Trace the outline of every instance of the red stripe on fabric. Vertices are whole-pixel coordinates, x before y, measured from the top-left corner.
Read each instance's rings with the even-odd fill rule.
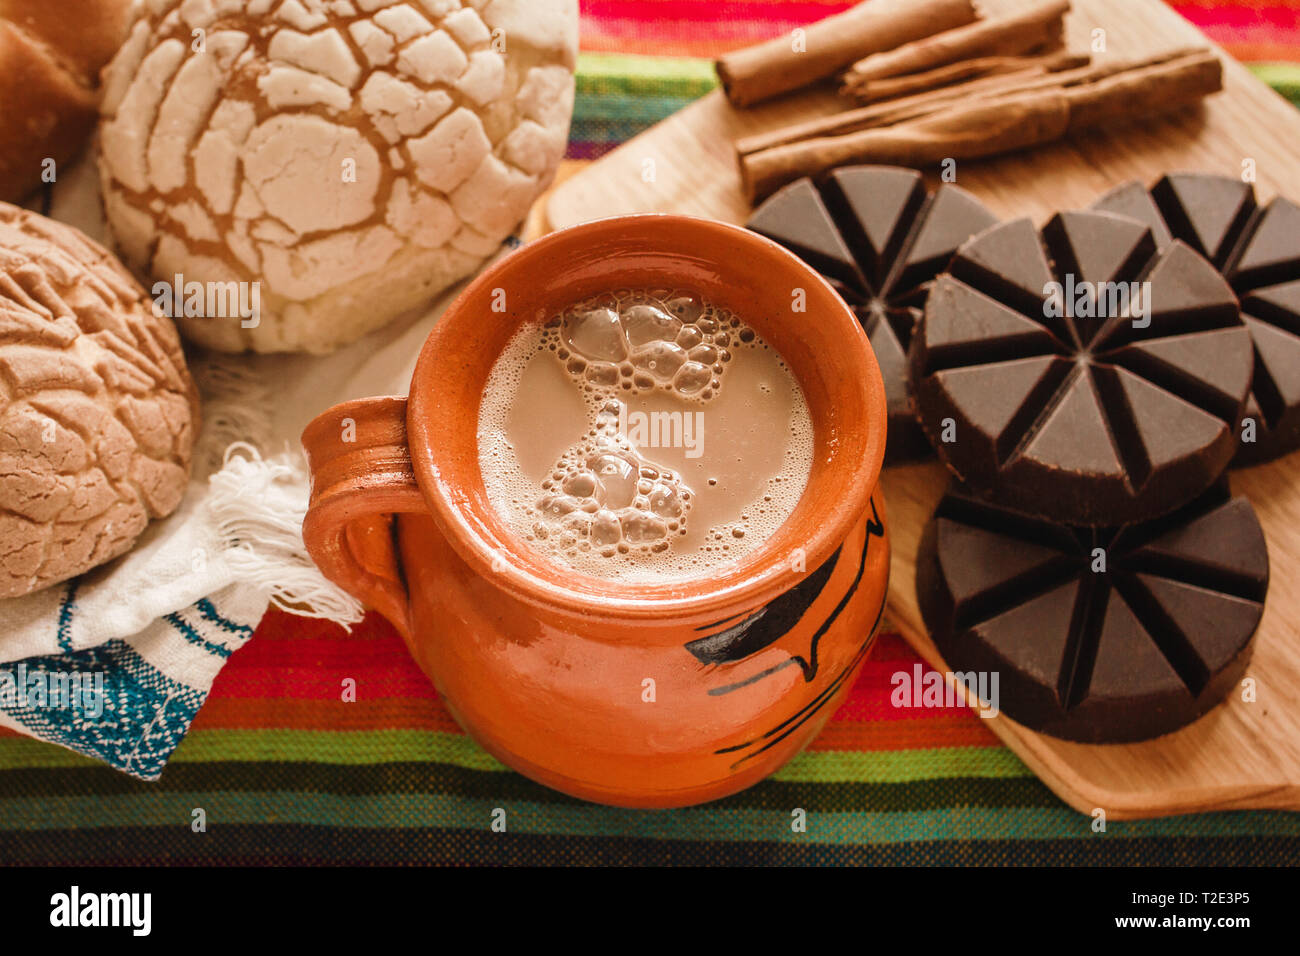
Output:
[[[920,660],[919,656],[911,648],[900,634],[891,630],[884,630],[877,637],[870,655],[870,660],[883,661],[913,661]],[[888,627],[888,620],[884,626]]]
[[[359,698],[357,702],[345,704],[337,700],[301,700],[278,698],[254,701],[230,697],[211,698],[201,710],[192,725],[194,729],[219,730],[275,728],[286,730],[313,730],[339,732],[398,729],[454,733],[461,733],[459,727],[439,701],[409,697]]]
[[[431,683],[422,674],[392,626],[377,614],[370,614],[349,634],[339,627],[273,610],[265,616],[251,641],[233,655],[212,685],[211,698],[235,698],[252,699],[274,697],[340,700],[345,678],[355,680],[358,698],[410,697],[429,700],[437,697]]]
[[[214,683],[211,698],[228,698],[254,701],[267,698],[314,699],[341,700],[347,680],[354,681],[356,696],[369,698],[409,697],[419,699],[436,699],[437,695],[431,683],[415,666],[413,662],[388,668],[326,667],[316,661],[304,660],[291,666],[259,666],[241,669],[227,668]]]
[[[439,710],[436,691],[416,666],[400,638],[387,622],[371,613],[350,635],[338,628],[272,611],[259,627],[256,638],[233,656],[214,684],[209,703],[202,713],[217,726],[255,726],[266,716],[279,726],[332,728],[340,717],[334,711],[344,711],[357,726],[428,726],[430,708]],[[913,679],[919,658],[896,633],[883,633],[879,638],[847,699],[831,721],[860,726],[872,723],[932,724],[933,731],[908,730],[904,736],[934,739],[934,734],[954,723],[968,722],[978,728],[978,719],[962,707],[917,708],[893,706],[894,675],[901,671]],[[355,679],[359,704],[340,707],[343,682],[347,678]],[[402,716],[382,714],[384,707],[404,710]],[[455,726],[444,714],[435,720],[441,726]],[[415,709],[400,707],[408,700]]]
[[[410,656],[401,640],[394,635],[392,639],[361,642],[327,635],[323,636],[304,636],[290,641],[252,641],[230,658],[228,669],[236,670],[262,666],[284,666],[310,662],[314,665],[358,667],[365,669],[382,669],[410,661]]]
[[[418,670],[396,673],[389,671],[368,671],[357,669],[333,669],[316,672],[309,661],[290,669],[260,669],[250,672],[226,672],[213,686],[214,697],[254,701],[267,698],[314,699],[342,699],[345,678],[354,681],[357,697],[377,698],[408,697],[419,699],[436,699],[437,695],[432,685]]]
[[[769,25],[761,30],[749,29],[752,25],[736,24],[734,30],[722,31],[703,30],[688,39],[671,34],[662,37],[655,35],[637,35],[628,28],[611,33],[604,33],[584,27],[581,45],[583,52],[660,57],[711,59],[729,50],[751,45],[792,29],[793,25]],[[678,25],[683,32],[692,29],[692,24],[685,23]]]
[[[840,0],[803,0],[797,3],[786,0],[747,0],[718,2],[714,0],[582,0],[581,11],[583,17],[598,20],[619,20],[640,21],[653,24],[675,20],[696,24],[740,22],[770,22],[776,20],[807,22],[818,20],[857,4]]]
[[[1251,28],[1292,32],[1300,28],[1300,4],[1269,3],[1243,4],[1204,2],[1178,2],[1170,4],[1174,10],[1198,26],[1215,28],[1220,27]]]
[[[637,33],[677,34],[681,23],[689,23],[692,27],[725,26],[761,27],[775,23],[807,24],[856,5],[842,0],[790,2],[786,0],[744,0],[740,2],[715,2],[711,0],[582,0],[581,11],[584,21],[597,24],[639,25]],[[1300,27],[1300,4],[1278,3],[1247,3],[1189,2],[1183,0],[1170,5],[1181,15],[1200,26],[1232,26],[1267,27],[1282,31],[1293,31]]]
[[[808,749],[820,751],[878,752],[944,748],[1001,746],[1000,741],[979,718],[969,715],[932,721],[861,722],[838,719],[830,721]]]
[[[589,52],[649,55],[653,56],[712,58],[729,50],[763,41],[838,12],[855,4],[843,2],[762,2],[718,3],[707,0],[585,0],[582,6],[581,47]]]
[[[204,730],[272,729],[343,732],[398,729],[461,734],[462,730],[438,701],[406,698],[363,699],[354,704],[342,704],[335,700],[268,699],[256,702],[234,698],[211,698],[194,721],[193,728]],[[883,721],[856,719],[842,707],[811,745],[812,750],[859,752],[999,746],[999,742],[986,723],[968,713],[939,713],[929,720]]]
[[[401,639],[386,621],[372,613],[350,634],[339,629],[272,610],[263,621],[253,640],[233,655],[213,686],[212,696],[258,697],[272,692],[307,698],[338,694],[341,679],[351,676],[361,685],[380,683],[395,696],[412,693],[423,698],[436,695],[414,663]],[[920,659],[897,634],[880,634],[853,693],[883,696],[887,710],[894,672],[909,672]]]
[[[595,52],[710,58],[732,49],[762,41],[847,8],[852,3],[830,2],[774,2],[711,3],[706,0],[586,0],[583,5],[582,49]],[[1173,4],[1176,10],[1241,60],[1290,60],[1300,56],[1300,4],[1271,3],[1254,6],[1242,4],[1186,3]]]

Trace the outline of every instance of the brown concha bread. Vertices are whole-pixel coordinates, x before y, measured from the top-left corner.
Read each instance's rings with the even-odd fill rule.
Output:
[[[54,159],[56,172],[80,150],[93,130],[97,116],[99,72],[116,51],[126,29],[131,0],[77,0],[73,4],[43,0],[0,0],[0,200],[16,201],[40,185],[44,160]]]
[[[149,522],[176,509],[188,482],[192,450],[199,423],[198,393],[188,370],[172,320],[156,314],[144,291],[111,254],[73,228],[5,203],[0,203],[0,598],[26,594],[80,574],[130,550]]]

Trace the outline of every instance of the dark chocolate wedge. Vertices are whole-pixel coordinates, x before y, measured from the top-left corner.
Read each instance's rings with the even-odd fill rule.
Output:
[[[847,246],[818,189],[806,178],[791,184],[772,197],[756,211],[748,224],[749,228],[782,244],[827,278],[838,288],[861,289],[864,283],[855,261]]]
[[[1201,716],[1231,692],[1246,670],[1268,585],[1269,565],[1263,532],[1247,499],[1231,497],[1223,481],[1190,504],[1156,521],[1103,530],[1062,525],[983,501],[958,485],[951,488],[925,530],[918,558],[917,591],[923,618],[950,671],[998,674],[996,704],[1007,716],[1036,731],[1076,741],[1099,743],[1145,740],[1178,729]]]
[[[1039,234],[1028,220],[1012,221],[980,234],[959,248],[947,272],[933,282],[924,316],[914,332],[909,358],[912,385],[922,425],[953,472],[986,498],[1075,525],[1106,526],[1148,519],[1182,506],[1214,483],[1237,449],[1233,428],[1244,408],[1254,366],[1250,335],[1241,321],[1235,296],[1214,267],[1182,242],[1171,242],[1159,253],[1152,232],[1137,221],[1108,213],[1059,213]]]
[[[1249,465],[1268,461],[1300,448],[1300,284],[1300,206],[1280,196],[1259,209],[1252,186],[1232,177],[1201,173],[1167,175],[1148,191],[1139,182],[1127,183],[1105,194],[1092,208],[1131,216],[1149,225],[1160,249],[1179,238],[1207,257],[1223,272],[1239,298],[1255,346],[1255,383],[1236,432],[1240,444],[1232,465]]]
[[[885,383],[889,411],[887,463],[927,458],[932,450],[916,420],[907,383],[906,354],[914,325],[924,305],[931,280],[947,266],[955,249],[970,237],[996,223],[996,218],[972,195],[954,185],[944,185],[930,195],[919,172],[890,166],[857,166],[837,169],[815,183],[806,177],[785,187],[757,208],[747,226],[785,246],[826,277],[854,309],[873,346]]]

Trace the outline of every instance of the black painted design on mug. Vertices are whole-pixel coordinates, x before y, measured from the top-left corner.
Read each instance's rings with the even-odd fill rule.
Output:
[[[871,503],[872,513],[866,524],[866,531],[861,559],[854,579],[836,606],[811,637],[808,656],[795,655],[768,669],[727,685],[712,688],[707,692],[712,696],[723,696],[764,679],[791,665],[797,665],[801,668],[805,681],[811,683],[816,677],[819,669],[818,650],[821,638],[825,635],[856,592],[865,570],[866,557],[873,537],[884,537],[884,527],[873,499]],[[781,598],[745,619],[733,628],[744,626],[751,628],[762,620],[765,636],[761,643],[744,633],[743,644],[751,649],[751,654],[775,643],[800,621],[803,614],[823,590],[842,554],[841,547],[829,560],[794,590],[802,588],[816,577],[816,593],[809,598],[805,595],[806,602],[793,617],[784,616],[783,627],[773,628],[768,634],[767,621],[775,619],[770,610]],[[797,606],[792,601],[787,607]]]
[[[753,740],[715,751],[719,754],[748,751],[731,765],[732,770],[776,745],[816,715],[836,694],[870,649],[872,638],[881,621],[887,597],[887,588],[882,591],[881,600],[873,621],[854,657],[816,697],[792,716]],[[859,566],[855,577],[839,602],[814,635],[812,642],[812,665],[816,667],[816,647],[821,638],[830,628],[856,592],[864,575],[872,537],[884,537],[884,528],[873,497],[871,504],[872,514],[867,523]],[[773,673],[790,663],[789,661],[748,681],[727,688],[715,689],[709,693],[726,692]],[[805,666],[805,678],[809,672]]]
[[[741,660],[764,649],[774,643],[795,626],[824,589],[840,557],[842,548],[837,548],[833,555],[800,583],[738,623],[716,633],[686,644],[685,648],[703,664],[722,664]]]

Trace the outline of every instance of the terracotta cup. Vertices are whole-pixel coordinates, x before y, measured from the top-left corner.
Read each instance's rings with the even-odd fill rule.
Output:
[[[850,687],[879,625],[887,588],[889,540],[877,484],[886,440],[886,399],[877,362],[852,312],[822,278],[777,244],[732,225],[680,216],[648,215],[607,219],[569,228],[526,245],[481,274],[444,313],[422,348],[407,398],[374,398],[338,405],[314,420],[303,434],[314,483],[303,533],[307,548],[324,573],[392,621],[460,724],[493,756],[537,782],[588,800],[633,807],[685,806],[734,793],[771,774],[813,738]],[[641,287],[685,288],[737,313],[782,355],[802,385],[815,428],[814,461],[805,493],[789,518],[764,544],[724,572],[683,581],[633,584],[581,575],[534,550],[512,534],[487,497],[477,450],[477,417],[485,382],[496,359],[521,324],[545,319],[567,304],[603,291]]]

